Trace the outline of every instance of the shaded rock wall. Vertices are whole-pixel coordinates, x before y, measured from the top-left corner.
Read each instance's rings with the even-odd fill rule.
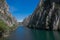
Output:
[[[59,26],[60,22],[60,0],[40,0],[40,2],[36,9],[33,13],[30,18],[29,17],[25,19],[30,19],[31,20],[27,20],[29,21],[27,25],[25,26],[33,28],[43,29],[54,30],[60,30],[60,24]],[[26,22],[24,23],[28,22],[25,20]]]

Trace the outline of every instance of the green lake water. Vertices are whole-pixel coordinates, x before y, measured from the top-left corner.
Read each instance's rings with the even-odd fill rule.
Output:
[[[20,26],[13,32],[12,32],[8,39],[9,40],[60,40],[60,32],[56,31],[50,31],[40,30],[30,29],[26,27],[22,26]]]

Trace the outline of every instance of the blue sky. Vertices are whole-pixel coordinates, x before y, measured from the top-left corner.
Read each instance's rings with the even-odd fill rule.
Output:
[[[12,15],[16,18],[18,22],[22,22],[24,18],[28,17],[29,15],[33,13],[35,9],[39,2],[39,0],[6,0],[8,4],[9,8],[10,11]]]

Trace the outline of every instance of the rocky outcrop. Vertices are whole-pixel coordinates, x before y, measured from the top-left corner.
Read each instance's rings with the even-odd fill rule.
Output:
[[[31,28],[37,28],[37,29],[47,29],[47,30],[60,30],[60,25],[59,24],[60,24],[60,0],[40,0],[40,2],[36,9],[33,13],[30,18],[28,17],[28,18],[26,18],[27,20],[25,20],[26,21],[25,23],[27,23],[27,25],[26,25],[27,27],[31,27]],[[30,20],[27,19],[30,19]],[[29,21],[29,22],[28,21]],[[28,23],[27,22],[28,22]]]

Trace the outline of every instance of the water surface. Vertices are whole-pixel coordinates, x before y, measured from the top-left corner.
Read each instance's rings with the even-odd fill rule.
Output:
[[[13,32],[12,32],[8,39],[9,40],[60,40],[60,32],[56,31],[50,31],[40,30],[30,29],[26,27],[22,26],[20,26]]]

